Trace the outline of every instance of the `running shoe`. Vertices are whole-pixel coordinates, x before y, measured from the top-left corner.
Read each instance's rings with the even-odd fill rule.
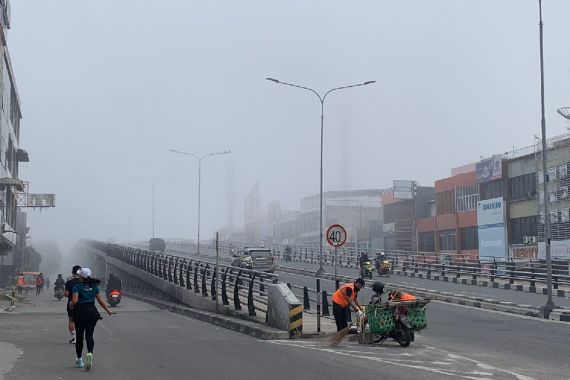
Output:
[[[91,353],[87,353],[85,361],[85,368],[87,371],[91,369],[93,361],[93,354]]]
[[[84,364],[82,358],[77,358],[75,362],[75,367],[78,368],[83,368],[84,366]]]

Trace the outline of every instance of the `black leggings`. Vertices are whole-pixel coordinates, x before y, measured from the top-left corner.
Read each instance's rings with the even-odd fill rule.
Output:
[[[87,352],[92,354],[94,347],[94,340],[93,336],[95,327],[97,322],[96,320],[91,321],[87,320],[87,321],[75,321],[76,337],[76,341],[75,345],[77,357],[80,358],[82,357],[83,345],[84,336],[87,343]]]
[[[340,331],[347,327],[348,327],[348,314],[350,311],[350,306],[343,308],[338,304],[335,302],[333,302],[333,313],[335,320],[337,328],[337,331]]]

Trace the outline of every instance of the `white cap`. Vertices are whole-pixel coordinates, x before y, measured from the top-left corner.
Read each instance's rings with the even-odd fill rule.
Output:
[[[91,277],[92,273],[90,269],[88,268],[83,268],[77,272],[83,278]]]

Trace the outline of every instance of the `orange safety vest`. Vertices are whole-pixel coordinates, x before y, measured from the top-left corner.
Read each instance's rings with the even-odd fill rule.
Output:
[[[416,300],[416,297],[411,294],[407,293],[401,293],[400,300],[404,301],[415,300]]]
[[[332,301],[344,308],[349,306],[349,304],[346,299],[346,289],[348,288],[352,289],[352,293],[350,297],[352,301],[356,300],[357,296],[357,293],[354,282],[349,284],[345,284],[341,286],[338,290],[334,292],[332,297]]]
[[[19,287],[23,287],[25,284],[24,277],[22,276],[18,276],[16,283],[17,286]]]

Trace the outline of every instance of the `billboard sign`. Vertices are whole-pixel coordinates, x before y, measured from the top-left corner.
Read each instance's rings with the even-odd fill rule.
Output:
[[[35,194],[29,193],[27,196],[27,207],[55,207],[55,194]]]
[[[395,199],[413,199],[414,191],[414,181],[406,180],[393,180],[393,193]]]
[[[486,182],[502,178],[502,161],[501,157],[495,157],[488,159],[484,160],[476,164],[476,172],[477,182],[480,183]]]
[[[570,240],[551,240],[551,257],[554,259],[562,259],[566,260],[570,259]],[[544,242],[538,242],[538,259],[546,259],[546,246]]]
[[[507,257],[507,247],[505,221],[505,203],[502,197],[480,201],[478,202],[477,207],[478,230],[479,244],[479,252],[480,256]]]

